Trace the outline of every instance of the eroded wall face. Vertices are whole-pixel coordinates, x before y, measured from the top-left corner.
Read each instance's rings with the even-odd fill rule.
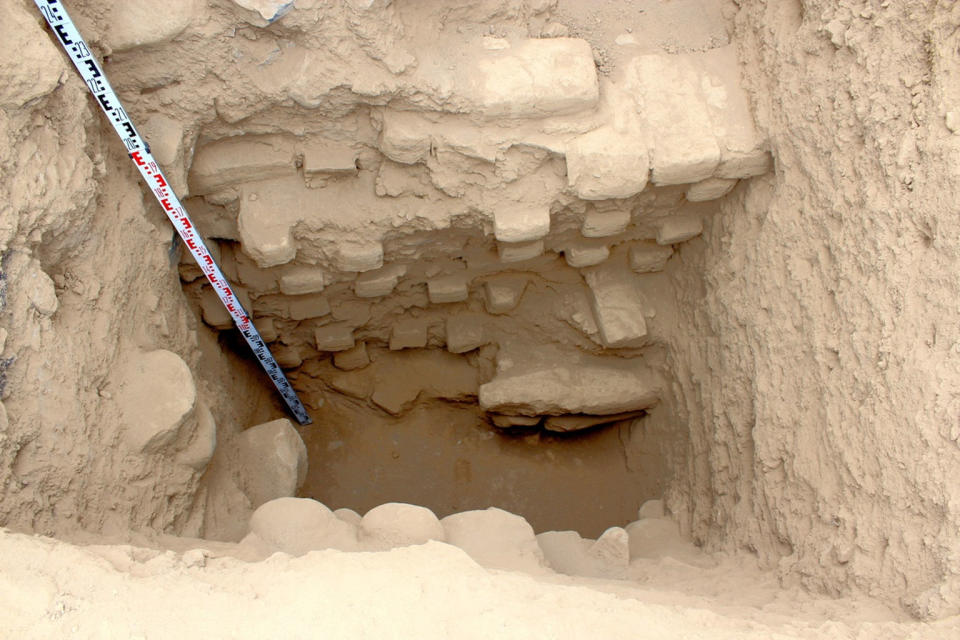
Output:
[[[40,23],[33,4],[16,2],[4,8],[0,103],[0,239],[2,278],[0,299],[3,409],[0,425],[0,521],[5,527],[51,534],[67,534],[79,528],[102,532],[146,528],[199,534],[203,508],[193,499],[216,438],[213,414],[227,424],[252,413],[250,402],[224,402],[225,356],[209,349],[210,358],[200,362],[195,320],[181,294],[169,228],[163,218],[144,206],[144,196],[123,152],[101,129],[102,123],[83,86]],[[241,395],[253,401],[269,397],[253,388]]]
[[[747,64],[747,83],[758,98],[758,120],[769,132],[778,167],[774,179],[756,181],[725,204],[706,235],[706,252],[696,271],[706,274],[703,301],[687,309],[686,320],[700,339],[679,357],[677,380],[700,380],[683,384],[693,437],[689,486],[674,497],[694,507],[691,530],[700,540],[726,540],[728,548],[756,549],[787,578],[834,592],[858,587],[930,617],[955,613],[958,600],[958,492],[960,467],[958,381],[958,251],[960,237],[955,198],[958,171],[956,30],[957,8],[916,3],[783,2],[745,3],[736,26]]]

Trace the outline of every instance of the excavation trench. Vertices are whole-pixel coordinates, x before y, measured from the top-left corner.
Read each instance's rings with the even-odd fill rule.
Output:
[[[589,290],[580,275],[558,256],[544,256],[532,262],[513,264],[470,282],[464,274],[462,300],[430,304],[429,283],[403,278],[389,294],[373,297],[357,297],[358,280],[326,287],[322,293],[293,296],[271,294],[249,302],[257,324],[272,331],[266,336],[316,423],[299,430],[309,453],[309,471],[298,495],[314,498],[335,509],[343,506],[362,513],[384,502],[406,502],[426,506],[439,515],[495,506],[524,515],[537,530],[575,530],[592,537],[635,519],[638,506],[648,499],[661,499],[669,474],[667,453],[680,450],[683,430],[660,400],[666,382],[650,365],[663,369],[664,347],[622,349],[613,357],[576,327],[574,315],[584,321],[593,315]],[[229,322],[213,303],[208,285],[187,284],[188,295],[198,300],[197,315],[220,327]],[[312,306],[325,313],[321,317],[296,319],[264,315],[260,311]],[[317,345],[317,333],[350,322],[350,336],[340,345]],[[489,311],[499,287],[517,296],[510,306]],[[241,355],[246,351],[236,332],[226,329],[221,342]],[[423,234],[422,243],[442,247],[444,239],[457,248],[463,238]],[[425,259],[400,268],[405,274],[437,268]],[[498,378],[498,364],[519,370],[516,375]],[[226,243],[219,252],[239,250],[238,244]],[[497,400],[504,387],[513,397]],[[388,264],[383,271],[399,271]]]
[[[761,574],[727,583],[721,550],[776,574],[791,590],[784,617],[803,587],[832,594],[866,593],[919,617],[941,617],[957,611],[958,596],[956,379],[955,230],[943,212],[955,165],[956,112],[932,118],[932,105],[956,103],[951,57],[956,21],[929,9],[942,28],[921,32],[912,3],[883,3],[888,23],[823,2],[360,1],[279,3],[241,0],[172,3],[72,1],[82,32],[247,310],[315,421],[296,429],[202,273],[172,235],[166,218],[28,2],[16,1],[5,16],[0,91],[0,526],[66,538],[120,540],[195,552],[176,561],[199,571],[208,558],[263,560],[278,551],[349,564],[439,558],[462,574],[482,567],[623,581],[613,591],[662,577],[668,591],[682,581],[720,600]],[[0,554],[0,579],[19,554]],[[367,557],[327,550],[398,551]],[[297,561],[275,557],[252,572]],[[903,37],[926,44],[906,53]],[[102,552],[124,572],[128,560]]]

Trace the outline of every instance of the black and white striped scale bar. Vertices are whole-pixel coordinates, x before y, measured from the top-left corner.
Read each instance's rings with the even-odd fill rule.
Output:
[[[148,145],[140,136],[100,67],[62,4],[59,0],[33,0],[125,146],[128,153],[178,233],[211,284],[241,333],[296,419],[303,426],[312,422],[302,403],[225,278],[151,153]]]

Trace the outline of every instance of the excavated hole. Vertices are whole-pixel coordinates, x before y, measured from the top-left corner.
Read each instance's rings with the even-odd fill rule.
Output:
[[[589,379],[590,363],[663,368],[665,347],[653,344],[608,351],[593,326],[589,287],[561,256],[551,252],[526,262],[502,264],[490,239],[470,228],[444,232],[421,232],[397,236],[380,273],[402,264],[405,274],[387,296],[358,297],[356,275],[346,274],[317,293],[294,296],[268,292],[255,297],[240,286],[275,354],[316,422],[299,430],[309,453],[308,475],[298,495],[316,499],[333,509],[346,507],[361,513],[388,501],[424,505],[441,517],[457,512],[494,506],[525,516],[536,531],[573,530],[596,539],[606,528],[634,521],[639,504],[661,497],[670,474],[666,453],[677,448],[681,430],[663,404],[637,404],[590,413],[515,405],[487,412],[478,403],[479,386],[497,378],[497,362],[509,357],[515,365],[549,372],[586,357],[583,369]],[[235,242],[214,240],[225,269],[237,268],[249,282],[291,269],[258,269]],[[201,317],[218,328],[227,325],[207,284],[195,279],[183,285]],[[465,301],[431,303],[428,283],[452,275],[468,273]],[[354,348],[326,351],[318,347],[316,333],[351,327]],[[220,343],[248,361],[247,375],[263,378],[236,330],[220,329]],[[521,294],[515,306],[492,313],[489,288],[499,284]],[[402,255],[404,246],[429,247],[426,257],[388,262],[391,253]],[[324,312],[317,318],[291,318],[290,306],[295,316]],[[479,332],[479,337],[459,337],[458,331]],[[194,275],[185,255],[182,272]],[[583,383],[594,393],[600,392],[588,379]]]

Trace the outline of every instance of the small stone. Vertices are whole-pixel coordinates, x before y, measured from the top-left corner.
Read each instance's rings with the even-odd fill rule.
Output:
[[[491,381],[479,386],[479,405],[486,412],[520,414],[530,416],[568,414],[608,415],[646,409],[658,403],[662,384],[654,372],[632,361],[609,356],[599,363],[572,361],[541,368],[522,369],[499,372]]]
[[[413,112],[387,109],[382,112],[382,126],[378,143],[380,150],[389,158],[395,162],[406,164],[413,164],[426,158],[429,153],[431,140],[428,130],[430,125],[423,118]]]
[[[372,402],[391,415],[400,416],[412,407],[420,393],[420,387],[411,381],[398,381],[393,383],[379,386],[370,397]]]
[[[183,553],[181,559],[185,567],[190,568],[205,568],[208,555],[208,552],[202,549],[192,549]]]
[[[327,381],[334,390],[345,395],[359,399],[366,399],[373,393],[373,381],[370,376],[363,373],[350,373],[331,376]]]
[[[401,503],[387,503],[372,509],[363,516],[359,528],[361,541],[367,549],[380,551],[399,547],[423,544],[431,540],[444,541],[446,537],[443,526],[433,512],[424,507]]]
[[[645,345],[647,332],[642,303],[636,288],[633,274],[619,266],[605,264],[585,271],[584,277],[591,292],[594,314],[604,345],[611,348],[639,347]]]
[[[596,426],[609,424],[638,417],[644,415],[644,411],[636,411],[605,415],[574,415],[554,416],[548,417],[544,424],[544,430],[564,433],[576,431],[590,428]]]
[[[194,195],[204,195],[218,192],[228,187],[273,177],[296,174],[294,146],[286,139],[276,136],[241,135],[221,139],[203,146],[194,154],[189,174],[190,193]]]
[[[485,305],[488,312],[495,314],[507,313],[515,308],[518,304],[528,283],[526,279],[507,276],[490,278],[484,283]]]
[[[500,261],[506,263],[519,262],[532,259],[538,257],[544,253],[544,244],[542,240],[522,243],[510,243],[498,242],[498,250]]]
[[[105,16],[108,21],[104,33],[111,49],[119,51],[167,42],[178,35],[191,24],[201,19],[203,5],[196,0],[182,0],[163,7],[153,0],[116,0],[109,4]]]
[[[55,285],[52,279],[42,270],[38,261],[31,260],[25,274],[27,280],[24,284],[32,305],[37,312],[44,316],[51,316],[58,308],[58,302]]]
[[[354,510],[347,508],[342,508],[334,510],[334,515],[345,522],[358,527],[362,521],[362,517]]]
[[[364,272],[379,269],[383,264],[383,247],[379,242],[367,243],[345,242],[337,247],[334,263],[337,269],[346,272]]]
[[[304,174],[311,175],[322,173],[331,174],[352,175],[357,173],[357,152],[348,146],[335,143],[314,143],[305,147],[303,151],[303,161],[302,165]]]
[[[701,218],[690,216],[675,216],[666,219],[659,224],[657,231],[657,236],[656,240],[658,245],[667,245],[674,244],[686,241],[702,233],[703,228]]]
[[[638,520],[642,520],[648,518],[664,518],[665,516],[664,506],[662,500],[656,499],[645,501],[638,510]]]
[[[466,300],[469,294],[467,283],[462,276],[455,275],[432,279],[427,282],[428,292],[428,296],[431,303],[436,304],[459,302]]]
[[[234,327],[234,320],[212,286],[204,286],[200,296],[200,306],[202,319],[206,325],[218,330],[226,330]],[[252,308],[252,303],[245,289],[236,287],[230,288],[244,309],[249,313]]]
[[[284,369],[294,369],[300,367],[303,362],[300,352],[299,345],[290,346],[282,344],[279,344],[272,347],[272,354],[280,367]]]
[[[179,463],[198,471],[203,470],[211,460],[217,444],[215,419],[206,403],[198,402],[196,409],[196,428],[192,439],[176,458]]]
[[[691,185],[686,192],[686,199],[691,202],[697,202],[713,200],[720,198],[728,194],[734,187],[738,181],[734,179],[718,178],[710,178]]]
[[[960,111],[948,111],[945,116],[945,123],[948,129],[953,133],[958,133],[960,130]]]
[[[254,321],[254,325],[264,341],[269,343],[278,340],[279,335],[273,318],[256,318]]]
[[[312,296],[292,297],[287,300],[290,319],[298,321],[313,318],[323,317],[331,313],[331,307],[325,296]]]
[[[352,348],[335,353],[333,358],[334,366],[342,370],[354,370],[363,368],[370,364],[370,361],[365,342],[361,342]]]
[[[354,283],[354,291],[357,296],[363,298],[381,297],[390,294],[406,271],[406,267],[401,265],[390,265],[375,271],[370,271],[360,274]]]
[[[299,434],[288,419],[283,418],[249,428],[239,435],[237,444],[239,467],[242,471],[241,488],[250,501],[253,509],[269,501],[277,498],[293,496],[306,479],[307,469],[307,450]]]
[[[181,427],[192,415],[196,399],[196,388],[189,366],[177,355],[165,349],[150,352],[131,354],[130,358],[118,371],[121,383],[117,396],[122,418],[124,443],[134,452],[146,454],[160,453],[176,439]]]
[[[2,353],[5,347],[5,343],[8,336],[7,330],[3,328],[0,328],[0,353]]]
[[[288,295],[303,295],[322,291],[325,285],[326,276],[322,270],[316,267],[299,266],[291,269],[282,275],[279,280],[279,285],[281,293]]]
[[[485,345],[482,316],[464,314],[448,317],[446,324],[446,349],[452,353],[465,353]]]
[[[566,149],[567,177],[569,186],[581,198],[587,200],[601,200],[629,197],[643,191],[648,182],[650,153],[647,143],[633,136],[627,136],[611,127],[602,127],[572,140]]]
[[[628,569],[630,561],[630,537],[626,530],[620,527],[610,527],[590,546],[587,552],[588,556],[596,562],[596,570],[599,575],[614,578],[623,577]]]
[[[512,205],[498,207],[494,214],[494,233],[497,240],[503,242],[527,242],[541,239],[549,233],[550,227],[550,213],[549,206]]]
[[[539,416],[514,416],[498,414],[490,414],[491,422],[498,428],[527,427],[538,426],[543,417]]]
[[[331,351],[329,352],[344,351],[353,348],[355,343],[353,335],[353,329],[347,325],[330,325],[316,329],[314,335],[317,349],[321,351]]]
[[[459,547],[468,553],[476,562],[485,567],[511,571],[520,571],[537,574],[547,573],[546,564],[532,528],[523,517],[492,507],[485,510],[468,511],[447,516],[441,520],[448,543]]]
[[[669,245],[665,246],[661,246],[653,243],[641,243],[631,247],[629,251],[629,263],[632,270],[638,274],[656,272],[662,271],[673,252],[673,248]]]
[[[312,550],[318,550],[331,548],[346,551],[353,551],[358,549],[357,532],[355,527],[337,517],[324,504],[311,499],[287,497],[273,500],[262,505],[254,512],[250,520],[250,532],[272,548],[295,556],[302,555]]]
[[[564,250],[564,258],[568,265],[574,268],[582,268],[599,264],[603,262],[609,258],[610,254],[609,248],[603,245],[597,246],[573,246],[569,247]]]
[[[426,346],[428,337],[428,322],[423,319],[404,319],[398,321],[392,328],[390,337],[389,346],[390,350],[400,350],[408,348],[422,348]]]
[[[587,212],[581,228],[581,232],[584,237],[591,238],[607,237],[621,233],[629,226],[631,219],[630,212],[626,210],[599,211],[592,209]]]

